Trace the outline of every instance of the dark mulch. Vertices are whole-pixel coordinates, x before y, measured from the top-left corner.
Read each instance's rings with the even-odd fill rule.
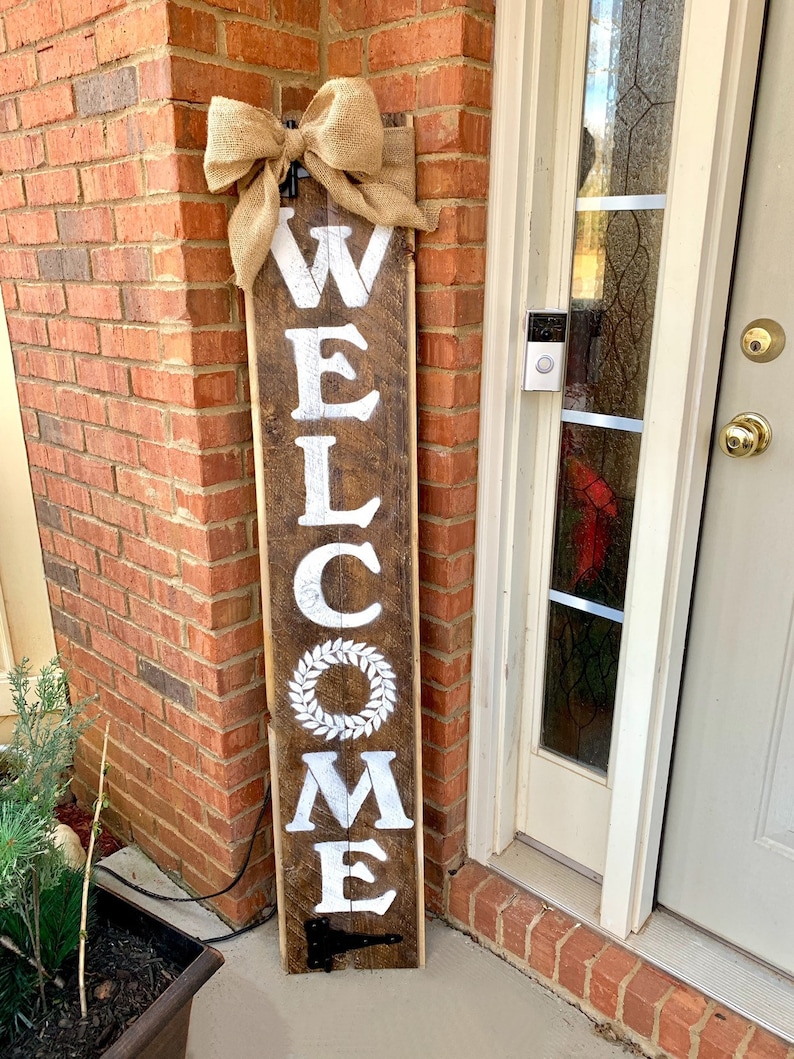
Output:
[[[1,1053],[8,1059],[93,1059],[102,1055],[137,1018],[181,973],[178,965],[160,956],[147,941],[109,924],[103,924],[95,929],[88,942],[86,964],[87,1019],[81,1020],[77,980],[77,954],[70,958],[61,971],[66,984],[62,991],[48,986],[49,1012]]]
[[[69,826],[77,833],[83,847],[87,851],[93,819],[93,815],[74,802],[69,804],[57,807],[55,811],[58,821]],[[123,844],[109,832],[103,828],[96,840],[94,857],[96,859],[110,855],[123,848]]]

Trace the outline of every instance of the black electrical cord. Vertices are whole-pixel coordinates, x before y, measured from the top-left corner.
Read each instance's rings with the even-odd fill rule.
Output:
[[[275,914],[277,910],[277,906],[273,905],[269,910],[265,916],[237,930],[230,933],[212,938],[204,939],[194,939],[204,944],[214,944],[233,939],[267,923]]]
[[[166,896],[146,889],[130,881],[118,873],[101,863],[95,865],[95,869],[100,869],[130,889],[142,895],[156,900],[181,903],[195,902],[212,899],[226,894],[241,880],[249,864],[257,834],[266,810],[271,800],[271,788],[269,785],[262,806],[253,831],[244,862],[234,878],[225,888],[212,894],[182,897]]]

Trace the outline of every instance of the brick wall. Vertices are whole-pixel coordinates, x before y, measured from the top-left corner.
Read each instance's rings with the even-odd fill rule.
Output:
[[[0,0],[0,267],[57,638],[80,693],[100,693],[95,710],[112,717],[112,825],[199,891],[219,888],[238,864],[257,813],[266,778],[261,632],[249,414],[241,301],[228,281],[227,215],[233,200],[208,196],[201,168],[209,98],[220,93],[288,114],[302,109],[325,76],[364,74],[385,110],[415,114],[419,195],[441,203],[441,227],[418,245],[421,597],[428,903],[440,911],[445,873],[462,860],[465,822],[474,529],[493,6],[488,0],[210,0]],[[257,850],[257,869],[219,908],[234,921],[244,919],[269,896],[273,843],[264,834]],[[78,793],[88,800],[94,786],[101,730],[87,737],[78,766]]]
[[[219,92],[278,110],[299,108],[319,82],[319,24],[316,4],[299,0],[219,0],[218,4],[97,0],[0,2],[0,268],[57,640],[79,693],[99,693],[93,711],[112,717],[110,824],[201,893],[224,886],[242,858],[265,789],[264,699],[254,493],[244,330],[225,241],[230,202],[208,194],[202,172],[207,104]],[[263,834],[256,851],[257,867],[219,908],[232,920],[244,920],[269,897],[273,866],[271,837]],[[77,793],[87,800],[96,786],[100,726],[87,735],[77,767]]]

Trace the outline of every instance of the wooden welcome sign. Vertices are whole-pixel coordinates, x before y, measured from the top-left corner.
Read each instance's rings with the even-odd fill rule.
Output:
[[[282,961],[290,973],[321,966],[413,967],[424,962],[417,588],[412,252],[405,231],[375,226],[338,208],[314,179],[300,179],[297,199],[283,200],[272,248],[247,301],[258,484],[275,836]],[[333,955],[352,943],[351,955]]]

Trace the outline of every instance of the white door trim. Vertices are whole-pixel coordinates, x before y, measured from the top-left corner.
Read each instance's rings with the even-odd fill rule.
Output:
[[[651,911],[707,462],[764,5],[763,0],[689,0],[686,14],[667,222],[662,254],[665,279],[657,294],[658,324],[654,338],[640,476],[653,476],[654,489],[641,493],[633,522],[633,567],[628,584],[621,684],[618,689],[612,806],[602,892],[601,926],[621,938],[638,929]],[[483,364],[468,832],[469,856],[484,863],[514,838],[522,717],[521,698],[526,611],[527,559],[522,543],[532,513],[530,492],[515,472],[533,446],[545,406],[522,403],[518,383],[521,322],[525,308],[539,293],[539,272],[545,271],[549,223],[531,209],[551,178],[555,83],[565,84],[565,55],[577,51],[561,18],[583,20],[584,0],[503,0],[497,16],[491,182]]]

